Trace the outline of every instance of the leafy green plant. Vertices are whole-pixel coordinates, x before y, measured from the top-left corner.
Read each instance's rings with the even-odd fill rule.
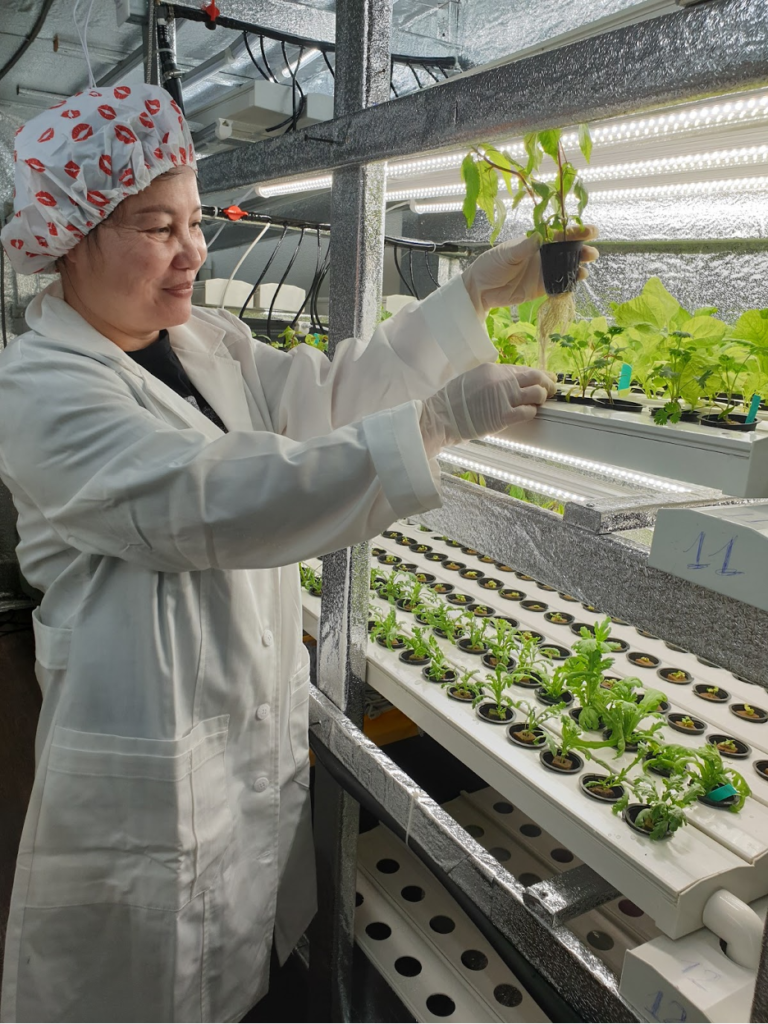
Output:
[[[635,825],[647,832],[650,840],[660,840],[673,833],[686,823],[685,808],[695,801],[702,792],[700,784],[689,784],[676,776],[661,779],[661,792],[657,790],[656,784],[646,776],[625,780],[625,795],[613,807],[614,814],[624,810],[630,801],[629,795],[630,789],[637,802],[648,805],[640,811],[635,819]]]
[[[540,688],[548,699],[554,702],[558,702],[568,690],[566,672],[564,665],[558,665],[552,673],[548,672],[543,666],[539,666],[537,671],[541,681]]]
[[[581,638],[573,644],[574,654],[563,664],[563,680],[565,685],[577,698],[581,707],[579,718],[579,726],[585,730],[594,730],[599,728],[604,708],[608,699],[608,691],[601,687],[605,673],[613,664],[613,658],[605,656],[613,652],[609,640],[611,632],[610,618],[606,618],[601,622],[595,624],[593,633],[584,626],[581,631]]]
[[[616,749],[616,757],[623,755],[627,747],[650,739],[663,726],[663,719],[654,709],[658,707],[663,697],[660,691],[649,690],[640,702],[613,699],[612,696],[603,706],[601,716],[608,732],[606,743]],[[641,729],[641,723],[647,718],[654,719],[650,724]]]
[[[706,795],[719,788],[727,785],[731,785],[740,799],[728,809],[735,814],[742,809],[747,799],[751,794],[751,789],[741,774],[726,765],[716,748],[709,743],[693,751],[694,756],[689,762],[687,767],[691,777],[701,788],[702,794]]]
[[[316,596],[321,596],[322,590],[322,576],[309,566],[303,563],[299,564],[300,581],[302,586],[311,593]]]
[[[411,653],[412,660],[419,660],[431,658],[433,651],[435,647],[439,648],[435,639],[427,634],[424,628],[416,626],[413,630],[411,635],[404,637],[406,647]]]
[[[565,705],[561,703],[541,709],[524,699],[510,701],[514,707],[523,713],[525,729],[517,733],[524,742],[535,742],[537,731],[543,731],[542,726],[552,718],[559,716]]]
[[[449,671],[453,671],[445,655],[440,647],[433,639],[434,645],[431,649],[431,659],[430,664],[427,670],[427,674],[432,681],[437,682],[443,682],[445,676]]]
[[[467,647],[472,650],[480,650],[486,648],[486,633],[488,628],[486,619],[477,618],[471,613],[465,613],[462,618],[467,636]]]
[[[402,627],[397,618],[396,609],[392,608],[385,618],[381,621],[379,629],[374,639],[381,639],[386,647],[391,651],[397,647],[401,647],[406,640],[406,637],[402,631]]]
[[[528,234],[538,234],[544,242],[555,241],[559,234],[564,235],[570,223],[582,224],[582,214],[588,202],[588,195],[577,170],[564,153],[561,130],[551,129],[527,134],[524,139],[527,162],[522,164],[489,144],[474,146],[464,159],[461,168],[461,175],[466,191],[463,210],[468,227],[473,225],[477,209],[484,211],[492,228],[491,242],[495,241],[506,219],[507,207],[499,198],[499,178],[503,182],[511,199],[511,208],[515,209],[527,196],[533,204],[533,228]],[[588,126],[583,124],[579,126],[579,148],[588,163],[591,156],[592,142]],[[554,180],[551,171],[546,178],[538,173],[547,157],[553,162]],[[574,197],[578,205],[575,215],[567,209],[569,196]]]
[[[549,496],[538,494],[536,492],[522,488],[515,485],[509,485],[506,490],[507,494],[512,497],[525,502],[558,514],[563,515],[565,510],[563,504],[556,499]]]
[[[406,600],[410,596],[411,584],[411,579],[408,573],[395,568],[386,577],[384,582],[378,591],[381,597],[390,602],[395,602],[399,600]]]
[[[570,753],[579,750],[582,742],[581,729],[569,714],[560,714],[560,737],[547,733],[547,744],[552,755],[566,758]]]
[[[514,683],[520,682],[525,683],[542,678],[542,651],[537,638],[523,631],[518,631],[517,635],[516,665],[511,674]]]
[[[487,675],[481,686],[478,696],[475,701],[475,706],[490,698],[493,702],[494,706],[489,713],[499,718],[504,718],[506,709],[512,706],[512,700],[508,692],[511,681],[511,676],[503,665],[497,664],[492,675]]]
[[[608,366],[613,367],[618,357],[618,351],[614,346],[614,339],[622,333],[622,328],[614,326],[609,327],[605,317],[599,317],[592,320],[581,320],[571,325],[568,334],[552,333],[550,340],[556,343],[562,354],[562,367],[573,378],[573,384],[567,392],[567,397],[576,392],[582,397],[586,397],[586,393],[601,370]]]
[[[477,670],[466,670],[461,673],[457,682],[453,683],[447,681],[443,683],[444,687],[453,687],[457,695],[463,698],[468,698],[476,699],[480,691],[481,684],[475,681],[474,678],[477,674]]]
[[[511,624],[503,619],[492,619],[487,621],[485,640],[491,657],[496,659],[497,663],[506,666],[516,645],[517,630]]]
[[[473,483],[482,487],[486,487],[486,482],[483,475],[470,471],[462,471],[454,474],[459,478],[468,482]]]

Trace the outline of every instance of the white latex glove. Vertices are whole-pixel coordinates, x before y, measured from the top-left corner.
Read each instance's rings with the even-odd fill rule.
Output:
[[[555,392],[555,384],[549,375],[537,369],[505,364],[483,364],[453,379],[442,389],[424,401],[420,422],[420,427],[428,457],[433,458],[445,446],[495,433],[514,423],[533,419],[539,407]]]
[[[533,235],[521,241],[509,241],[493,247],[480,255],[463,273],[463,281],[479,317],[484,318],[492,308],[514,305],[533,300],[544,294],[544,289],[539,252],[541,241],[539,235]],[[568,229],[567,240],[594,240],[599,233],[594,226]],[[596,260],[599,254],[596,248],[585,244],[582,254],[582,264]],[[588,277],[588,270],[582,265],[579,272],[579,280]]]

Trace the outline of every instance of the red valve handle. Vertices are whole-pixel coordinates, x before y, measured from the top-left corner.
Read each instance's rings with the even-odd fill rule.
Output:
[[[226,215],[230,220],[237,221],[247,215],[247,211],[243,210],[236,205],[232,205],[222,210],[222,213]]]

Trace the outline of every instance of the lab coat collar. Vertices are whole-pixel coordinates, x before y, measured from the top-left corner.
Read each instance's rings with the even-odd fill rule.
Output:
[[[253,425],[245,394],[240,365],[222,341],[227,331],[196,315],[194,308],[187,324],[168,329],[170,340],[192,382],[230,430],[253,430]],[[93,328],[63,298],[61,283],[57,280],[34,298],[27,308],[26,319],[30,329],[47,338],[63,342],[70,348],[112,363],[142,379],[152,394],[166,405],[170,404],[177,414],[187,412],[184,417],[191,426],[200,427],[199,413],[164,384],[145,371],[120,348]]]

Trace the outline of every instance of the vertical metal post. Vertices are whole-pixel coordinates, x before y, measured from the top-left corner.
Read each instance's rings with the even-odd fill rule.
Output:
[[[318,766],[315,777],[315,843],[319,876],[318,913],[310,933],[310,978],[314,1019],[321,1021],[351,1021],[351,992],[359,806]],[[383,259],[385,165],[361,165],[334,172],[331,212],[333,257],[331,263],[329,353],[331,359],[339,342],[350,336],[368,338],[374,331],[380,302]],[[369,568],[367,543],[328,555],[323,560],[323,592],[318,643],[318,688],[358,726],[362,727],[366,656]],[[390,65],[391,0],[336,0],[335,117],[389,99]]]
[[[144,74],[146,84],[159,84],[159,79],[156,18],[157,14],[156,0],[147,0],[147,20],[142,26],[142,33],[144,56]]]
[[[767,919],[763,935],[760,961],[757,973],[752,1007],[749,1021],[764,1024],[768,1021],[768,921]]]

